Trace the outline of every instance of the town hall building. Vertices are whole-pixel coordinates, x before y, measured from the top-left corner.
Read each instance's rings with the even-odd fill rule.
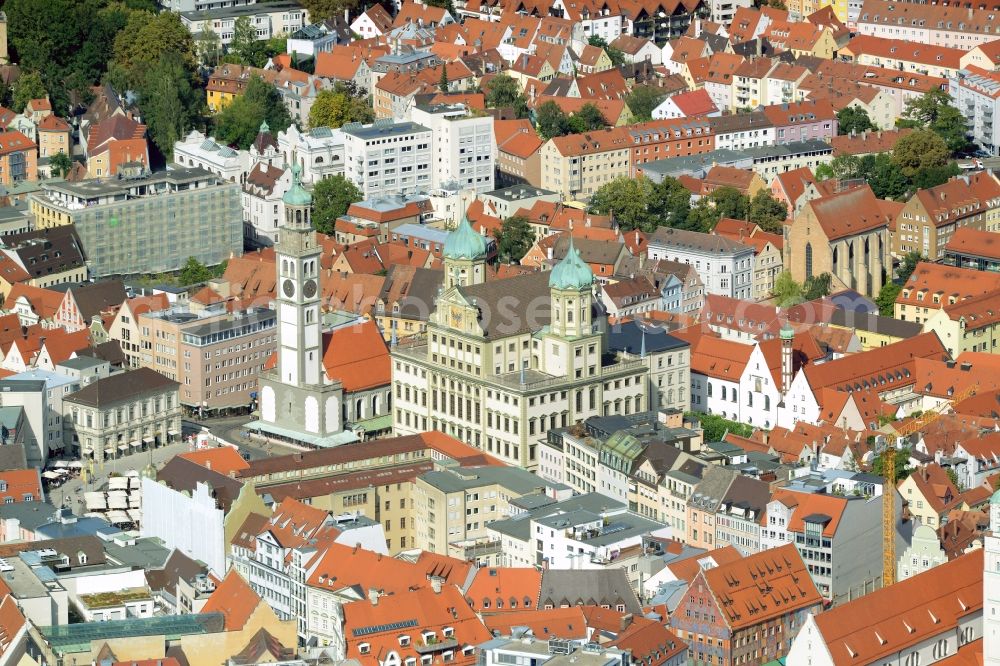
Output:
[[[511,464],[531,470],[537,468],[537,446],[551,429],[567,427],[592,416],[635,413],[649,409],[647,391],[648,365],[644,359],[620,359],[607,351],[607,316],[594,292],[595,276],[571,242],[565,257],[550,271],[538,272],[503,280],[486,281],[487,241],[464,219],[444,243],[445,281],[434,302],[425,334],[408,338],[392,348],[393,422],[395,435],[407,435],[431,429],[443,431]]]

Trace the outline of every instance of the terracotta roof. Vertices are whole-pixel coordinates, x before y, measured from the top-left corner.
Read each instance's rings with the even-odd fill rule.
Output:
[[[428,5],[418,2],[411,1],[401,3],[400,9],[393,23],[393,27],[398,27],[406,25],[408,23],[422,23],[427,26],[441,23],[448,12],[443,8]]]
[[[762,624],[773,618],[805,609],[814,610],[823,602],[794,544],[787,545],[748,556],[739,560],[703,571],[700,575],[704,580],[722,612],[721,620],[727,623],[731,630]]]
[[[828,240],[833,240],[856,235],[863,232],[887,226],[889,221],[879,208],[878,201],[870,187],[866,186],[809,201],[806,205],[810,207]]]
[[[625,34],[621,34],[610,43],[610,46],[618,49],[623,52],[633,56],[637,55],[642,48],[648,44],[652,43],[650,40]]]
[[[491,638],[491,634],[464,601],[461,592],[453,586],[445,585],[438,594],[428,587],[380,597],[374,605],[369,599],[343,605],[346,658],[355,659],[365,666],[380,664],[389,651],[394,651],[404,661],[411,657],[418,659],[422,656],[417,650],[428,644],[424,637],[433,636],[437,642],[455,640],[453,663],[462,666],[476,663],[475,650],[463,651],[466,646],[475,647]],[[398,638],[406,634],[410,639],[404,646]]]
[[[388,12],[383,8],[381,4],[375,4],[367,9],[364,13],[375,25],[378,30],[383,33],[389,30],[392,26],[392,18]]]
[[[145,137],[146,126],[125,115],[117,114],[89,127],[87,138],[87,150],[89,155],[98,154],[107,142],[114,140],[141,139]]]
[[[926,24],[927,28],[941,30],[946,23],[950,32],[958,32],[994,34],[1000,33],[1000,16],[995,11],[993,6],[987,4],[967,6],[963,4],[945,5],[926,5],[908,2],[901,3],[890,0],[864,0],[857,19],[858,26],[865,24],[888,26]]]
[[[700,562],[709,557],[716,567],[739,561],[743,556],[733,545],[727,545],[703,553],[697,556],[688,557],[671,563],[667,565],[673,575],[679,580],[691,583],[702,569]]]
[[[335,46],[328,52],[321,52],[316,55],[315,74],[320,77],[344,81],[353,80],[359,67],[366,62],[366,55],[365,50],[352,44]],[[388,53],[388,47],[373,54],[377,57]]]
[[[53,114],[51,114],[44,117],[38,122],[37,127],[38,131],[50,131],[69,132],[71,128],[68,122],[61,118]]]
[[[952,252],[969,256],[1000,260],[1000,235],[995,232],[980,230],[967,226],[958,226],[949,239],[945,247],[946,252]]]
[[[345,392],[354,392],[381,386],[387,386],[391,379],[391,367],[389,353],[378,325],[372,319],[352,326],[339,328],[329,333],[324,334],[324,346],[323,363],[328,379],[340,381]]]
[[[708,56],[688,61],[687,65],[692,79],[697,87],[698,83],[710,82],[727,86],[731,86],[734,80],[735,72],[744,61],[742,56],[720,52]]]
[[[756,173],[751,170],[725,166],[721,165],[717,165],[710,168],[703,180],[706,184],[717,187],[732,187],[740,191],[745,194],[749,192],[749,188],[752,183]]]
[[[923,573],[842,604],[815,616],[816,626],[836,666],[856,666],[881,662],[935,637],[956,632],[961,620],[980,613],[983,603],[983,551],[979,549]]]
[[[834,156],[845,155],[860,155],[892,151],[899,139],[913,132],[909,127],[900,129],[882,130],[874,132],[864,132],[857,134],[839,135],[831,138],[830,142],[834,150]]]
[[[187,452],[181,452],[178,456],[222,474],[229,475],[249,468],[249,464],[241,456],[237,448],[230,446],[221,446],[210,448]]]
[[[518,610],[484,616],[483,620],[488,630],[507,636],[512,635],[514,628],[527,627],[533,637],[540,640],[554,638],[586,640],[589,636],[588,624],[582,607],[574,606],[569,608]]]
[[[893,61],[897,60],[907,62],[917,63],[922,65],[958,69],[960,65],[960,59],[965,54],[966,50],[904,40],[891,39],[869,35],[860,34],[853,37],[844,49],[856,58],[861,55],[867,55]]]
[[[0,492],[0,503],[5,503],[9,500],[13,503],[19,503],[27,501],[39,502],[44,500],[40,474],[38,468],[0,471],[0,482],[6,483],[6,489]],[[31,495],[31,500],[25,500],[25,495]]]
[[[629,90],[626,80],[617,68],[612,69],[577,78],[577,84],[581,98],[604,99],[623,99],[628,96]]]
[[[0,155],[6,155],[11,153],[28,151],[36,149],[36,144],[30,139],[19,131],[13,130],[9,131],[0,132]]]
[[[825,28],[804,22],[773,21],[768,26],[760,36],[765,39],[777,50],[811,51],[823,36]]]
[[[256,608],[261,603],[261,599],[257,594],[235,569],[231,569],[224,579],[206,601],[201,612],[206,613],[218,612],[223,614],[225,631],[239,631],[244,627]]]
[[[672,49],[671,61],[682,64],[692,60],[706,56],[709,53],[707,43],[703,40],[693,37],[683,36],[669,42]]]
[[[699,336],[692,345],[691,354],[691,372],[731,382],[739,382],[749,360],[754,347],[743,343],[706,336]]]
[[[473,610],[479,613],[489,614],[523,610],[536,608],[541,585],[542,573],[534,568],[508,568],[482,568],[478,570],[472,583],[465,593],[466,598]]]
[[[912,472],[909,478],[913,481],[916,488],[930,509],[942,516],[951,509],[959,506],[962,500],[959,491],[941,466],[934,461]]]
[[[814,520],[818,517],[823,518],[822,529],[823,535],[831,538],[835,536],[848,501],[846,498],[823,494],[778,489],[772,496],[772,502],[777,501],[793,510],[787,528],[789,532],[804,533],[806,519]]]
[[[942,184],[932,188],[918,190],[914,195],[927,213],[931,223],[938,227],[953,224],[962,219],[979,215],[1000,206],[1000,185],[994,177],[986,173],[976,173],[971,175],[953,178]]]
[[[0,607],[0,656],[7,652],[14,640],[27,625],[27,620],[18,606],[15,598],[4,583],[5,592]]]
[[[707,91],[703,87],[695,90],[679,93],[669,98],[685,116],[689,116],[703,115],[717,112],[718,110]]]
[[[921,261],[904,285],[895,303],[938,309],[952,301],[958,301],[989,293],[1000,289],[1000,274],[988,271],[980,271]]]
[[[634,617],[628,627],[617,636],[610,646],[629,651],[631,655],[631,661],[638,666],[659,666],[673,660],[683,653],[687,652],[688,644],[681,640],[668,628],[663,624],[657,621],[643,617]]]

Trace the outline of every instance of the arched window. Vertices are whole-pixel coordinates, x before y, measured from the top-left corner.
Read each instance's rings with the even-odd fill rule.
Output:
[[[813,251],[811,243],[807,242],[805,248],[805,272],[806,278],[812,277],[813,273]]]

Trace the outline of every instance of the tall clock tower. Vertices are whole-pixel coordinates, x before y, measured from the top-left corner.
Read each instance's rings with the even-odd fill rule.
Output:
[[[320,262],[321,252],[311,220],[312,196],[301,186],[299,165],[292,166],[293,184],[283,198],[284,222],[279,229],[275,245],[277,278],[275,302],[278,322],[277,341],[277,362],[274,368],[263,372],[260,377],[260,420],[247,426],[273,436],[310,446],[326,447],[357,440],[353,432],[343,432],[342,413],[343,390],[340,382],[328,378],[323,365],[323,340],[320,317]]]
[[[321,249],[316,241],[311,221],[311,195],[302,187],[299,178],[300,166],[294,165],[293,170],[293,185],[283,197],[285,216],[275,248],[277,269],[278,351],[278,370],[281,381],[289,385],[306,386],[319,384],[322,352],[321,340],[319,278]]]

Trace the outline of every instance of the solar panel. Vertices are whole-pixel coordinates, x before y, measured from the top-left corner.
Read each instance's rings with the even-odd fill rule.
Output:
[[[352,630],[354,637],[361,637],[389,631],[415,627],[419,623],[414,619],[404,621],[358,628]]]

